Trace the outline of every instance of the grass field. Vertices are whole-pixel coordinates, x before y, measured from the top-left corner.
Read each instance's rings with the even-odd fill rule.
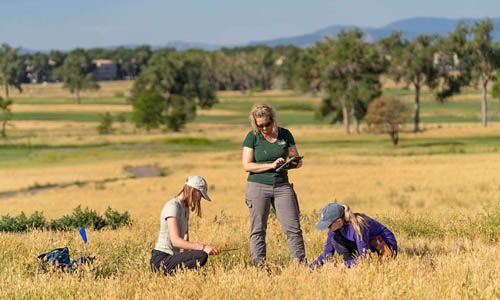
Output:
[[[107,112],[129,116],[132,108],[126,99],[132,82],[102,83],[100,91],[82,94],[82,105],[75,105],[72,96],[57,84],[26,86],[22,94],[13,93],[13,118],[7,131],[8,137],[0,142],[0,215],[15,216],[23,212],[28,216],[37,211],[52,219],[70,214],[76,206],[88,207],[102,214],[108,206],[121,212],[128,211],[134,221],[131,226],[114,230],[87,230],[88,244],[83,244],[78,232],[31,231],[26,233],[0,233],[0,299],[11,299],[219,299],[496,299],[500,298],[500,144],[500,106],[497,100],[489,100],[489,127],[480,126],[479,92],[467,92],[443,104],[435,103],[430,93],[424,93],[421,111],[423,132],[417,134],[402,132],[400,146],[394,147],[388,136],[368,134],[362,126],[362,134],[345,136],[342,126],[314,118],[314,110],[320,101],[318,97],[285,91],[245,94],[234,92],[220,93],[220,102],[210,110],[198,112],[198,117],[180,133],[157,131],[146,133],[133,127],[129,122],[114,124],[115,134],[98,136],[96,129],[100,114]],[[248,241],[249,221],[244,199],[246,176],[240,164],[241,142],[249,129],[248,114],[253,102],[268,102],[277,107],[279,122],[293,132],[300,154],[305,156],[303,169],[289,171],[299,198],[307,258],[310,262],[322,251],[326,234],[315,229],[321,208],[328,202],[338,201],[378,219],[394,231],[401,249],[397,259],[389,261],[367,260],[350,269],[323,268],[313,272],[290,261],[286,239],[276,218],[271,216],[267,235],[269,271],[251,267]],[[240,248],[240,250],[211,257],[203,271],[179,273],[176,277],[156,276],[150,272],[148,262],[158,234],[159,216],[163,204],[177,194],[187,175],[200,174],[207,178],[213,203],[203,202],[203,217],[190,219],[190,239],[223,248]],[[69,246],[72,257],[95,255],[97,259],[92,266],[76,274],[43,272],[36,258],[38,254],[60,246]],[[165,176],[133,179],[125,170],[127,166],[155,165],[163,168]],[[410,105],[414,98],[407,90],[386,91],[401,95]],[[47,190],[29,193],[30,188],[51,186]]]

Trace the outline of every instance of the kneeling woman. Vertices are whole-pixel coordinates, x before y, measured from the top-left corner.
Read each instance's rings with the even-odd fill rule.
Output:
[[[345,265],[350,266],[355,263],[357,259],[361,257],[369,251],[377,252],[380,256],[396,256],[398,248],[394,234],[382,224],[375,220],[361,213],[353,213],[349,206],[336,203],[330,203],[322,209],[320,220],[315,227],[320,230],[329,229],[325,247],[323,252],[310,264],[310,268],[315,268],[322,265],[336,252],[343,257]]]
[[[207,183],[203,177],[197,175],[188,177],[188,178],[183,188],[176,197],[167,202],[162,209],[160,220],[160,231],[157,243],[152,253],[150,261],[151,268],[153,272],[162,271],[165,275],[170,274],[174,274],[177,269],[191,269],[206,265],[209,254],[217,254],[217,249],[209,245],[189,241],[188,226],[190,211],[195,211],[198,216],[201,217],[201,198],[211,201],[207,193]]]

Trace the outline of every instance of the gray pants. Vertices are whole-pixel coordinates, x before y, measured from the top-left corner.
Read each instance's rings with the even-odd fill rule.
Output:
[[[246,204],[249,209],[251,226],[250,235],[250,247],[252,260],[255,265],[260,265],[266,257],[266,234],[268,218],[271,204],[275,209],[277,217],[287,238],[290,254],[293,258],[302,262],[305,257],[305,250],[299,217],[298,204],[291,186],[289,183],[285,183],[273,185],[262,184],[253,182],[248,182],[246,192]]]

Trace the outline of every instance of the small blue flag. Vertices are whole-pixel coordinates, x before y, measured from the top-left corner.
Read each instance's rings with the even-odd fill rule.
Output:
[[[87,237],[86,233],[85,228],[86,227],[82,226],[79,231],[80,234],[82,238],[84,243],[86,244],[87,242]]]

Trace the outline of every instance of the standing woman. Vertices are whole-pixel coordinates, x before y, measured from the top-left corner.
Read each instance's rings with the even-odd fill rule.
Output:
[[[162,271],[165,275],[174,274],[177,269],[192,269],[206,265],[209,254],[218,254],[217,249],[209,245],[189,241],[188,224],[190,211],[194,211],[201,218],[201,198],[211,201],[207,193],[208,188],[207,183],[203,177],[195,175],[188,177],[183,188],[176,197],[168,201],[164,206],[161,213],[160,222],[160,231],[156,245],[152,253],[150,263],[152,272]]]
[[[343,257],[346,267],[356,263],[357,259],[369,252],[377,252],[380,256],[393,257],[397,256],[398,246],[394,234],[387,228],[377,221],[361,213],[353,213],[348,205],[343,205],[336,203],[328,203],[322,210],[320,220],[315,227],[320,230],[329,229],[325,247],[323,253],[317,257],[315,261],[311,263],[309,267],[313,269],[322,265],[336,252]]]
[[[287,170],[276,172],[276,168],[285,162],[287,158],[299,156],[294,139],[290,131],[278,126],[275,110],[268,104],[255,104],[252,109],[249,118],[252,129],[246,136],[242,146],[242,164],[245,171],[249,173],[247,180],[246,196],[246,204],[249,209],[251,226],[250,233],[250,246],[252,262],[256,266],[261,266],[266,258],[266,233],[268,217],[271,205],[275,208],[276,214],[287,237],[291,257],[301,262],[305,259],[305,249],[300,225],[298,205],[293,188],[289,182]],[[292,168],[298,168],[302,166],[302,161],[292,163]]]

